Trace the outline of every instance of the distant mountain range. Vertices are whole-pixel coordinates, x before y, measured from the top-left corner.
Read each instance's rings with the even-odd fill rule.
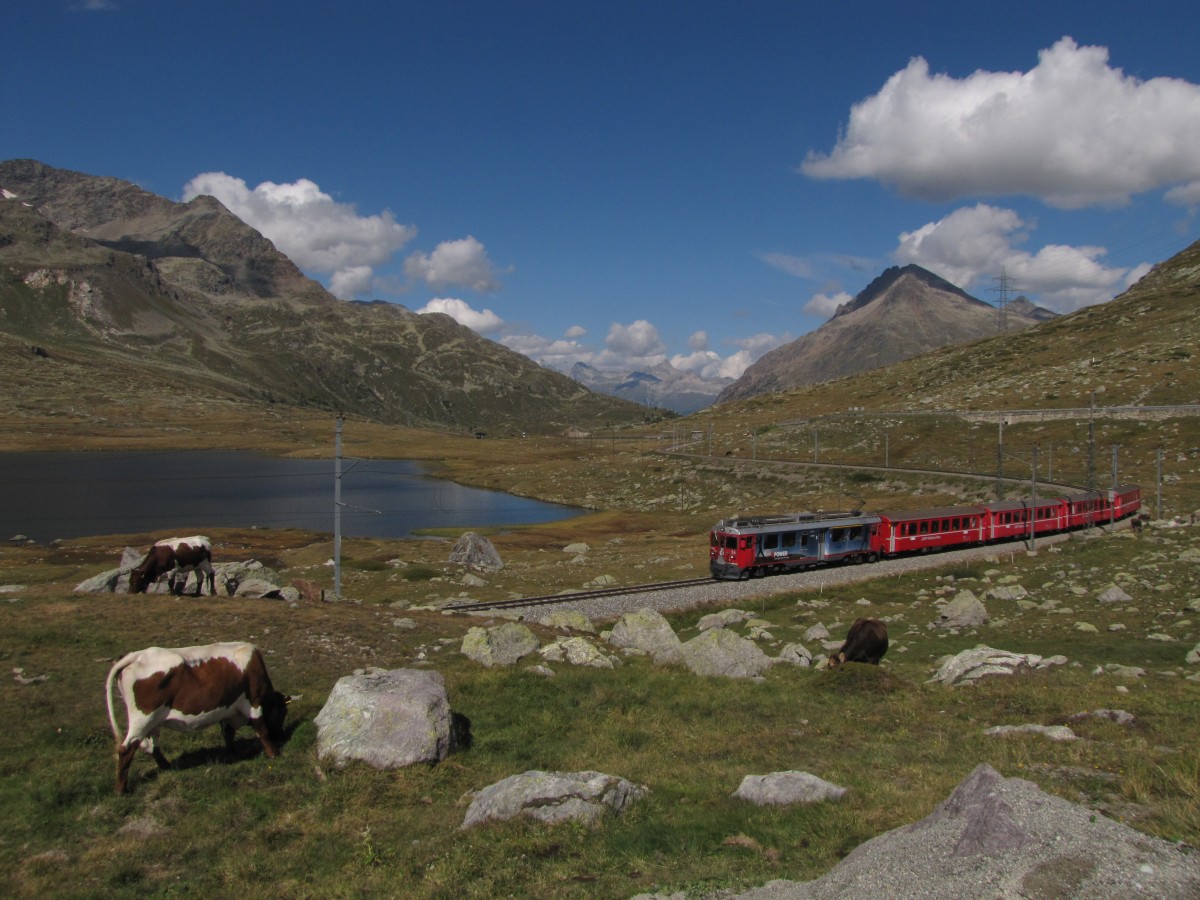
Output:
[[[643,420],[656,414],[628,401],[595,392],[439,314],[416,314],[398,304],[342,302],[306,276],[264,236],[241,221],[213,197],[202,196],[180,205],[124,181],[53,168],[33,160],[0,161],[0,344],[6,349],[33,348],[52,363],[70,355],[73,365],[12,367],[23,379],[52,378],[67,400],[84,389],[118,394],[133,385],[157,385],[165,398],[203,389],[245,399],[355,413],[387,423],[437,426],[476,431],[539,432]]]
[[[696,373],[678,370],[666,361],[650,369],[627,372],[608,372],[579,361],[570,370],[570,377],[595,391],[651,406],[669,409],[681,414],[692,413],[713,403],[722,390],[733,383],[733,378],[706,379]]]
[[[993,336],[1001,330],[1022,330],[1054,318],[1056,313],[1033,305],[1026,297],[1006,304],[1004,310],[972,297],[946,280],[917,265],[888,268],[850,302],[841,306],[826,324],[792,342],[767,353],[747,369],[739,379],[721,392],[716,402],[724,402],[826,381],[892,364],[943,347]]]

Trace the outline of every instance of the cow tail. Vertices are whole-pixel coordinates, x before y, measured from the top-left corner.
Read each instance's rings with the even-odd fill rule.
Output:
[[[111,729],[115,740],[120,743],[121,737],[116,720],[113,699],[113,690],[114,682],[121,671],[132,663],[137,654],[132,651],[113,665],[106,680],[106,699],[108,715]]]

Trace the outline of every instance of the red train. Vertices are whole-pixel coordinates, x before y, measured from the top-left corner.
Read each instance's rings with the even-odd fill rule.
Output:
[[[1114,490],[1086,492],[1065,497],[996,502],[982,505],[871,514],[851,513],[800,513],[726,518],[717,523],[710,532],[710,570],[714,578],[741,579],[798,570],[834,562],[873,562],[890,556],[975,545],[1044,535],[1116,522],[1140,511],[1141,491],[1137,485],[1123,485]]]

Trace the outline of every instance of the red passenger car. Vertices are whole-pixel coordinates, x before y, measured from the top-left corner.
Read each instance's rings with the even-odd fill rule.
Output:
[[[986,506],[970,506],[899,512],[880,513],[881,524],[878,551],[879,555],[889,555],[983,542],[987,538],[983,528],[987,513]]]

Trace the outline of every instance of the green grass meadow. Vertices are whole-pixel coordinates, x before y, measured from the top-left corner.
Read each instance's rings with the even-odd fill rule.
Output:
[[[888,618],[892,645],[881,667],[850,665],[836,672],[777,665],[760,681],[703,678],[636,658],[608,671],[555,664],[553,679],[527,672],[531,658],[510,669],[484,669],[457,651],[466,629],[490,621],[405,608],[416,628],[396,628],[389,594],[415,588],[367,566],[359,577],[379,579],[372,601],[289,605],[268,600],[73,595],[70,586],[101,567],[95,550],[4,548],[0,553],[0,584],[24,584],[27,590],[0,596],[0,698],[9,720],[0,737],[0,891],[9,896],[488,897],[627,897],[643,891],[753,886],[775,878],[815,879],[868,838],[925,816],[981,761],[1169,840],[1200,844],[1200,690],[1183,658],[1200,637],[1189,603],[1200,597],[1200,564],[1180,556],[1200,543],[1192,528],[1080,542],[829,590],[753,599],[741,605],[770,624],[763,647],[771,656],[820,621],[836,636],[861,614]],[[114,795],[114,746],[104,706],[104,680],[112,661],[132,648],[250,639],[264,650],[276,686],[294,696],[281,758],[266,760],[248,728],[240,730],[236,756],[227,759],[218,730],[163,734],[159,742],[175,768],[160,773],[144,753],[134,762],[129,796]],[[367,666],[433,668],[445,676],[452,709],[470,718],[474,743],[438,764],[381,772],[365,766],[334,770],[317,759],[315,718],[337,678]],[[595,828],[516,821],[460,830],[470,792],[529,769],[604,771],[650,787],[649,796]],[[1013,651],[1066,655],[1069,664],[955,688],[927,683],[940,658],[981,643]],[[745,774],[804,770],[851,789],[840,803],[762,809],[731,797]],[[968,587],[980,594],[1007,574],[1030,590],[1029,607],[987,600],[993,623],[960,635],[929,627],[938,599]],[[1125,708],[1137,718],[1130,727],[1095,717],[1069,723],[1080,740],[1060,744],[1035,735],[988,737],[983,729],[999,724],[1062,724],[1075,712]],[[1116,581],[1134,600],[1111,608],[1095,603],[1095,593]],[[694,638],[702,609],[670,617],[682,639]],[[1147,670],[1138,680],[1093,672],[1109,662]],[[534,626],[545,644],[555,634]]]

